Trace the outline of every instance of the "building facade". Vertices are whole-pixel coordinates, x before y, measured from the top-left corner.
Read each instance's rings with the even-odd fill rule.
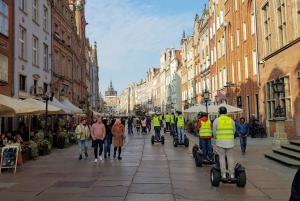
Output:
[[[113,114],[116,112],[116,109],[119,103],[118,102],[117,92],[114,88],[111,80],[109,87],[107,91],[105,91],[105,97],[106,109],[105,107],[106,113]]]

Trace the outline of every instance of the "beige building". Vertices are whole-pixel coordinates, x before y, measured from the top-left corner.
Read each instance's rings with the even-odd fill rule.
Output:
[[[116,108],[118,105],[118,101],[117,92],[114,88],[112,84],[112,80],[110,83],[110,85],[107,91],[105,91],[105,95],[106,109],[105,107],[106,111],[105,112],[110,114],[114,114],[116,112]]]

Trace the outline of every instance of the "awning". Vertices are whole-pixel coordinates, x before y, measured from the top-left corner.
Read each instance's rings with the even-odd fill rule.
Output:
[[[54,106],[54,107],[62,109],[67,114],[71,114],[71,109],[62,104],[61,104],[54,96],[52,101],[48,101],[48,104]]]
[[[79,108],[74,105],[67,99],[66,99],[62,102],[60,103],[62,104],[68,108],[70,108],[72,113],[77,114],[75,113],[80,114],[84,113],[83,112],[82,109]]]
[[[48,114],[52,115],[57,114],[65,114],[65,111],[64,110],[57,107],[53,106],[49,104],[50,101],[48,101],[48,110]],[[23,101],[39,106],[45,109],[46,111],[46,103],[36,100],[32,98],[28,98]]]
[[[39,115],[43,113],[44,113],[45,109],[39,106],[16,99],[3,95],[0,94],[0,116],[3,117],[11,117],[17,115],[26,115],[34,113],[35,115]]]

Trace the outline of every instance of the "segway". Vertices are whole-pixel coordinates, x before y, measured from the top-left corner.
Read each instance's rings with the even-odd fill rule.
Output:
[[[175,138],[174,136],[173,141],[173,146],[176,147],[179,145],[184,145],[185,147],[189,147],[189,140],[185,134],[184,135],[184,142],[183,143],[178,141],[178,137],[176,133],[176,137],[174,133]]]
[[[195,144],[193,147],[193,155],[195,159],[195,165],[198,167],[202,167],[202,164],[215,164],[215,163],[219,165],[219,156],[217,152],[213,149],[213,146],[212,149],[212,157],[211,159],[207,158],[203,160],[203,151],[200,149],[199,149],[198,145]]]
[[[172,135],[170,128],[171,125],[169,125],[169,129],[166,128],[168,127],[164,127],[164,133],[169,132],[170,132],[170,135]],[[166,124],[167,124],[167,123],[166,122]]]
[[[160,139],[157,139],[154,134],[153,136],[152,134],[151,139],[151,144],[153,145],[155,143],[159,143],[164,144],[165,140],[164,135],[162,135],[161,134]]]
[[[237,163],[234,170],[234,178],[230,178],[230,177],[229,173],[226,173],[226,178],[224,178],[221,176],[221,172],[220,165],[216,163],[213,166],[211,169],[210,175],[211,181],[212,186],[218,187],[220,183],[220,182],[225,183],[235,184],[239,187],[244,187],[246,184],[246,177],[245,166],[244,168],[241,164]],[[225,156],[226,167],[228,171],[228,166],[227,157]]]

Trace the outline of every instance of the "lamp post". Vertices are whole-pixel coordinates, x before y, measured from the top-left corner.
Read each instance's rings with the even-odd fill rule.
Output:
[[[285,131],[285,127],[284,122],[286,119],[286,117],[284,109],[280,104],[280,94],[283,93],[284,93],[284,87],[285,85],[278,77],[272,85],[271,84],[273,91],[274,95],[277,94],[278,98],[278,106],[275,108],[273,117],[276,122],[276,131],[274,134],[274,139],[272,144],[273,148],[279,148],[281,144],[289,143],[288,142],[287,137]]]
[[[208,107],[207,103],[209,100],[209,94],[210,96],[209,90],[208,92],[206,88],[205,91],[202,93],[203,95],[204,100],[206,104],[206,112],[208,115]]]

